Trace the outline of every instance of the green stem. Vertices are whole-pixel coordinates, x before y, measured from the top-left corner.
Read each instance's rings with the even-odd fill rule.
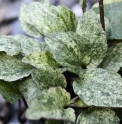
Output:
[[[97,0],[99,1],[99,5],[100,17],[100,21],[103,29],[105,32],[105,28],[104,17],[104,9],[103,0]]]
[[[87,0],[83,0],[82,9],[84,14],[86,11],[86,6],[87,8],[86,1]]]

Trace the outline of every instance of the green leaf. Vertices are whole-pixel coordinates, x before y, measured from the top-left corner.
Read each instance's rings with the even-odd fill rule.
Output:
[[[36,52],[24,57],[22,61],[25,63],[27,63],[34,66],[34,67],[39,68],[40,68],[44,66],[56,67],[60,67],[61,65],[58,63],[56,61],[53,57],[53,55],[48,51],[44,52]]]
[[[39,94],[41,94],[41,92],[39,88],[38,88],[36,84],[32,79],[33,78],[29,77],[25,79],[22,79],[19,84],[19,89],[22,94],[24,97],[28,105],[30,105],[31,102],[37,97],[38,97]]]
[[[116,46],[112,47],[109,48],[105,57],[100,65],[100,67],[113,72],[118,72],[122,66],[122,43],[118,43]]]
[[[58,88],[51,88],[48,90],[43,91],[39,97],[33,100],[26,112],[26,116],[28,119],[37,120],[41,118],[53,119],[58,120],[65,120],[73,122],[75,121],[75,117],[74,110],[72,108],[64,109],[62,108],[69,103],[70,99],[70,94],[60,87],[56,87]]]
[[[115,115],[114,111],[111,110],[107,108],[89,108],[89,109],[79,115],[77,120],[76,124],[119,124],[119,118]]]
[[[106,30],[106,35],[108,40],[118,39],[122,39],[122,30],[121,32],[122,28],[122,23],[121,25],[122,19],[122,11],[118,8],[122,8],[122,0],[115,0],[109,1],[111,0],[107,1],[109,0],[105,1],[106,4],[104,4],[104,12],[105,16],[109,19],[109,25],[107,29]],[[99,7],[94,7],[93,10],[97,13],[99,13]]]
[[[85,51],[84,49],[84,55],[85,53],[84,59],[85,60],[83,60],[85,64],[93,65],[94,66],[98,66],[102,60],[105,55],[105,54],[107,50],[107,43],[105,33],[102,28],[98,18],[94,11],[90,10],[90,11],[85,12],[81,19],[79,20],[76,32],[83,37],[86,41],[84,44],[86,49]]]
[[[50,68],[47,66],[48,67],[44,67],[39,69],[34,69],[31,74],[33,79],[37,85],[40,89],[40,90],[49,89],[51,87],[55,87],[60,86],[64,88],[65,88],[67,83],[66,84],[66,80],[64,76],[63,75],[62,73],[61,75],[61,71],[57,69],[55,70],[51,68]]]
[[[47,50],[46,45],[46,44],[39,41],[35,39],[27,37],[28,36],[21,35],[17,35],[13,37],[15,38],[14,39],[20,43],[21,44],[21,48],[24,54],[27,55],[28,55],[34,52],[42,52]]]
[[[72,99],[71,100],[69,105],[72,107],[80,107],[78,108],[89,107],[78,97],[76,97]]]
[[[22,29],[26,32],[25,33],[31,36],[38,37],[42,36],[42,35],[33,24],[29,23],[32,21],[28,19],[29,14],[28,16],[29,13],[27,12],[29,11],[28,9],[28,5],[24,4],[23,3],[20,9],[20,12],[19,19],[21,22]]]
[[[4,80],[9,82],[18,80],[24,77],[28,77],[26,76],[30,75],[31,72],[33,68],[32,67],[32,66],[22,63],[21,61],[14,57],[9,56],[2,52],[0,54],[0,79]]]
[[[49,48],[57,62],[59,62],[62,66],[66,67],[69,71],[73,72],[77,71],[76,73],[78,73],[78,70],[80,70],[81,67],[79,66],[82,66],[82,62],[81,62],[83,57],[82,56],[84,55],[82,55],[85,48],[84,49],[84,44],[81,43],[86,41],[84,40],[86,39],[82,39],[82,37],[81,37],[75,33],[71,32],[64,33],[62,32],[56,32],[58,33],[49,34],[51,35],[46,36],[45,40],[49,47]]]
[[[22,96],[18,89],[18,82],[9,82],[9,83],[2,80],[0,80],[0,94],[2,94],[2,95],[7,102],[14,103],[19,99],[22,97]]]
[[[21,51],[21,47],[19,43],[17,42],[15,41],[17,40],[13,40],[15,39],[11,36],[0,36],[0,51],[6,51],[4,52],[8,53],[6,54],[11,56],[19,54]]]
[[[43,35],[47,35],[47,34],[59,31],[75,31],[76,29],[77,24],[77,20],[74,13],[69,9],[63,6],[57,6],[59,7],[52,6],[48,6],[42,2],[42,3],[37,2],[33,2],[28,5],[23,5],[20,11],[20,21],[21,19],[23,29],[26,29],[24,28],[26,24],[26,28],[27,27],[26,23],[32,25],[39,33]]]
[[[74,91],[84,102],[86,104],[89,106],[93,105],[96,106],[114,107],[122,107],[122,79],[119,74],[115,73],[107,72],[106,70],[98,68],[93,68],[86,70],[86,72],[83,72],[82,76],[80,73],[80,79],[76,81],[74,81],[73,86]]]

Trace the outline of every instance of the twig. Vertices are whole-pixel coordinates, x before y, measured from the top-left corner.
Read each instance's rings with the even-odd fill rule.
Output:
[[[84,14],[86,11],[86,6],[87,8],[86,1],[87,0],[81,0],[83,1],[82,4],[82,8]]]
[[[100,21],[103,29],[105,32],[105,28],[104,15],[104,9],[103,0],[97,0],[99,1],[99,5],[100,17]]]

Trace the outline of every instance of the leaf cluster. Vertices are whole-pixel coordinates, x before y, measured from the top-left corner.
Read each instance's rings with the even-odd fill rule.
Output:
[[[121,76],[122,68],[122,42],[121,44],[122,37],[121,33],[122,33],[121,18],[119,17],[121,13],[117,8],[121,8],[122,1],[105,4],[105,17],[107,21],[106,26],[106,31],[103,31],[98,15],[98,7],[94,7],[93,9],[86,12],[84,14],[81,18],[77,19],[72,11],[64,6],[60,6],[56,7],[50,4],[49,0],[43,0],[40,2],[33,2],[29,4],[23,4],[20,11],[20,16],[19,16],[23,30],[29,35],[36,37],[44,36],[45,42],[41,42],[35,39],[25,36],[20,35],[12,36],[0,36],[0,92],[6,100],[11,103],[14,103],[23,96],[27,103],[28,107],[25,115],[27,119],[34,120],[38,120],[41,118],[45,118],[46,120],[45,124],[119,124],[119,121],[122,119],[120,115],[122,106],[122,80]],[[75,95],[71,95],[73,91]]]

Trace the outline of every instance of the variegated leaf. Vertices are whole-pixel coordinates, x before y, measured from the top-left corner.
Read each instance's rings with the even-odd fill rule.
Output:
[[[14,103],[20,98],[22,97],[22,96],[18,89],[18,82],[9,82],[9,83],[2,80],[0,80],[0,94],[2,94],[2,95],[7,102]]]
[[[28,10],[29,12],[28,7],[28,5],[24,4],[23,4],[20,9],[19,21],[20,20],[21,21],[21,25],[26,34],[30,35],[31,36],[38,37],[42,36],[42,35],[33,24],[30,23],[28,19],[28,13],[29,15]]]
[[[83,34],[83,36],[79,36],[78,34],[72,32],[68,32],[64,33],[62,32],[58,32],[46,36],[45,40],[49,47],[49,48],[53,55],[56,60],[57,61],[63,66],[67,68],[69,71],[74,72],[78,74],[81,67],[86,67],[87,65],[91,65],[93,64],[95,66],[99,65],[107,49],[107,45],[105,37],[103,38],[103,42],[102,40],[98,42],[98,41],[91,42],[90,39],[91,38],[87,39],[85,35],[85,38]],[[98,35],[97,38],[99,37]]]
[[[56,87],[58,88],[51,88],[48,90],[43,91],[39,97],[33,100],[26,112],[26,116],[28,119],[37,120],[41,118],[53,119],[58,120],[65,120],[73,122],[75,121],[75,117],[74,110],[72,108],[64,109],[62,108],[69,103],[70,99],[70,94],[60,87]]]
[[[28,105],[30,105],[31,102],[37,97],[39,97],[37,96],[41,94],[41,93],[40,89],[38,87],[34,81],[33,81],[31,77],[27,77],[29,78],[23,79],[19,82],[19,89],[20,91],[24,97]]]
[[[109,48],[105,57],[100,65],[100,67],[113,72],[118,72],[122,66],[122,43],[118,43],[117,45]]]
[[[44,35],[55,32],[60,31],[75,31],[76,29],[77,24],[77,20],[74,13],[69,9],[63,6],[56,7],[54,6],[44,6],[47,5],[42,3],[37,2],[33,2],[28,5],[23,5],[23,6],[20,11],[20,19],[22,23],[22,27],[25,27],[25,25],[26,23],[31,25],[34,26],[37,31],[39,31],[40,34]],[[27,28],[27,25],[26,26]],[[23,28],[24,29],[26,28]]]
[[[105,16],[109,19],[109,25],[107,29],[106,30],[106,35],[108,40],[121,39],[122,39],[122,31],[121,33],[122,27],[122,23],[121,25],[122,19],[122,11],[118,8],[122,8],[122,0],[105,0],[104,3],[104,12]],[[97,6],[98,7],[93,7],[93,10],[97,13],[99,13],[99,7]]]
[[[61,86],[61,87],[65,88],[67,83],[66,84],[66,80],[64,76],[62,75],[60,70],[56,69],[55,70],[47,66],[47,68],[45,65],[45,67],[38,69],[34,69],[31,74],[34,81],[40,89],[40,90],[49,89],[50,87],[54,87]]]
[[[14,39],[12,36],[0,36],[0,51],[4,51],[9,55],[11,56],[19,54],[21,51],[21,45],[15,40]]]
[[[47,50],[46,45],[46,44],[35,39],[27,37],[28,36],[21,35],[18,35],[14,36],[14,39],[20,43],[21,44],[21,48],[24,54],[27,55],[28,55],[34,52],[42,52]]]
[[[31,72],[33,68],[32,67],[32,66],[26,64],[21,62],[21,61],[14,57],[9,56],[2,52],[0,54],[0,79],[4,80],[9,82],[18,80],[24,77],[28,77],[26,76],[30,75]]]
[[[115,115],[114,111],[111,110],[107,108],[96,108],[92,107],[94,108],[90,108],[84,112],[79,115],[77,120],[76,124],[119,124],[119,118]]]
[[[102,28],[98,18],[94,11],[90,10],[85,13],[84,14],[80,20],[79,20],[76,32],[83,37],[86,41],[84,44],[84,45],[86,49],[84,52],[85,53],[85,52],[88,54],[85,54],[84,58],[83,62],[87,64],[88,63],[89,65],[98,66],[102,60],[105,55],[105,54],[107,50],[107,43],[105,33]]]
[[[44,66],[56,67],[60,67],[61,65],[57,62],[56,61],[53,57],[53,55],[48,51],[44,52],[35,52],[29,55],[24,57],[22,61],[25,63],[27,63],[34,66],[34,67],[39,68],[43,67]]]
[[[93,105],[96,106],[114,107],[122,107],[122,79],[119,74],[115,73],[111,73],[106,71],[106,70],[98,68],[91,68],[85,71],[81,74],[80,75],[81,78],[73,83],[73,87],[74,91],[84,102],[86,104],[89,106]]]

